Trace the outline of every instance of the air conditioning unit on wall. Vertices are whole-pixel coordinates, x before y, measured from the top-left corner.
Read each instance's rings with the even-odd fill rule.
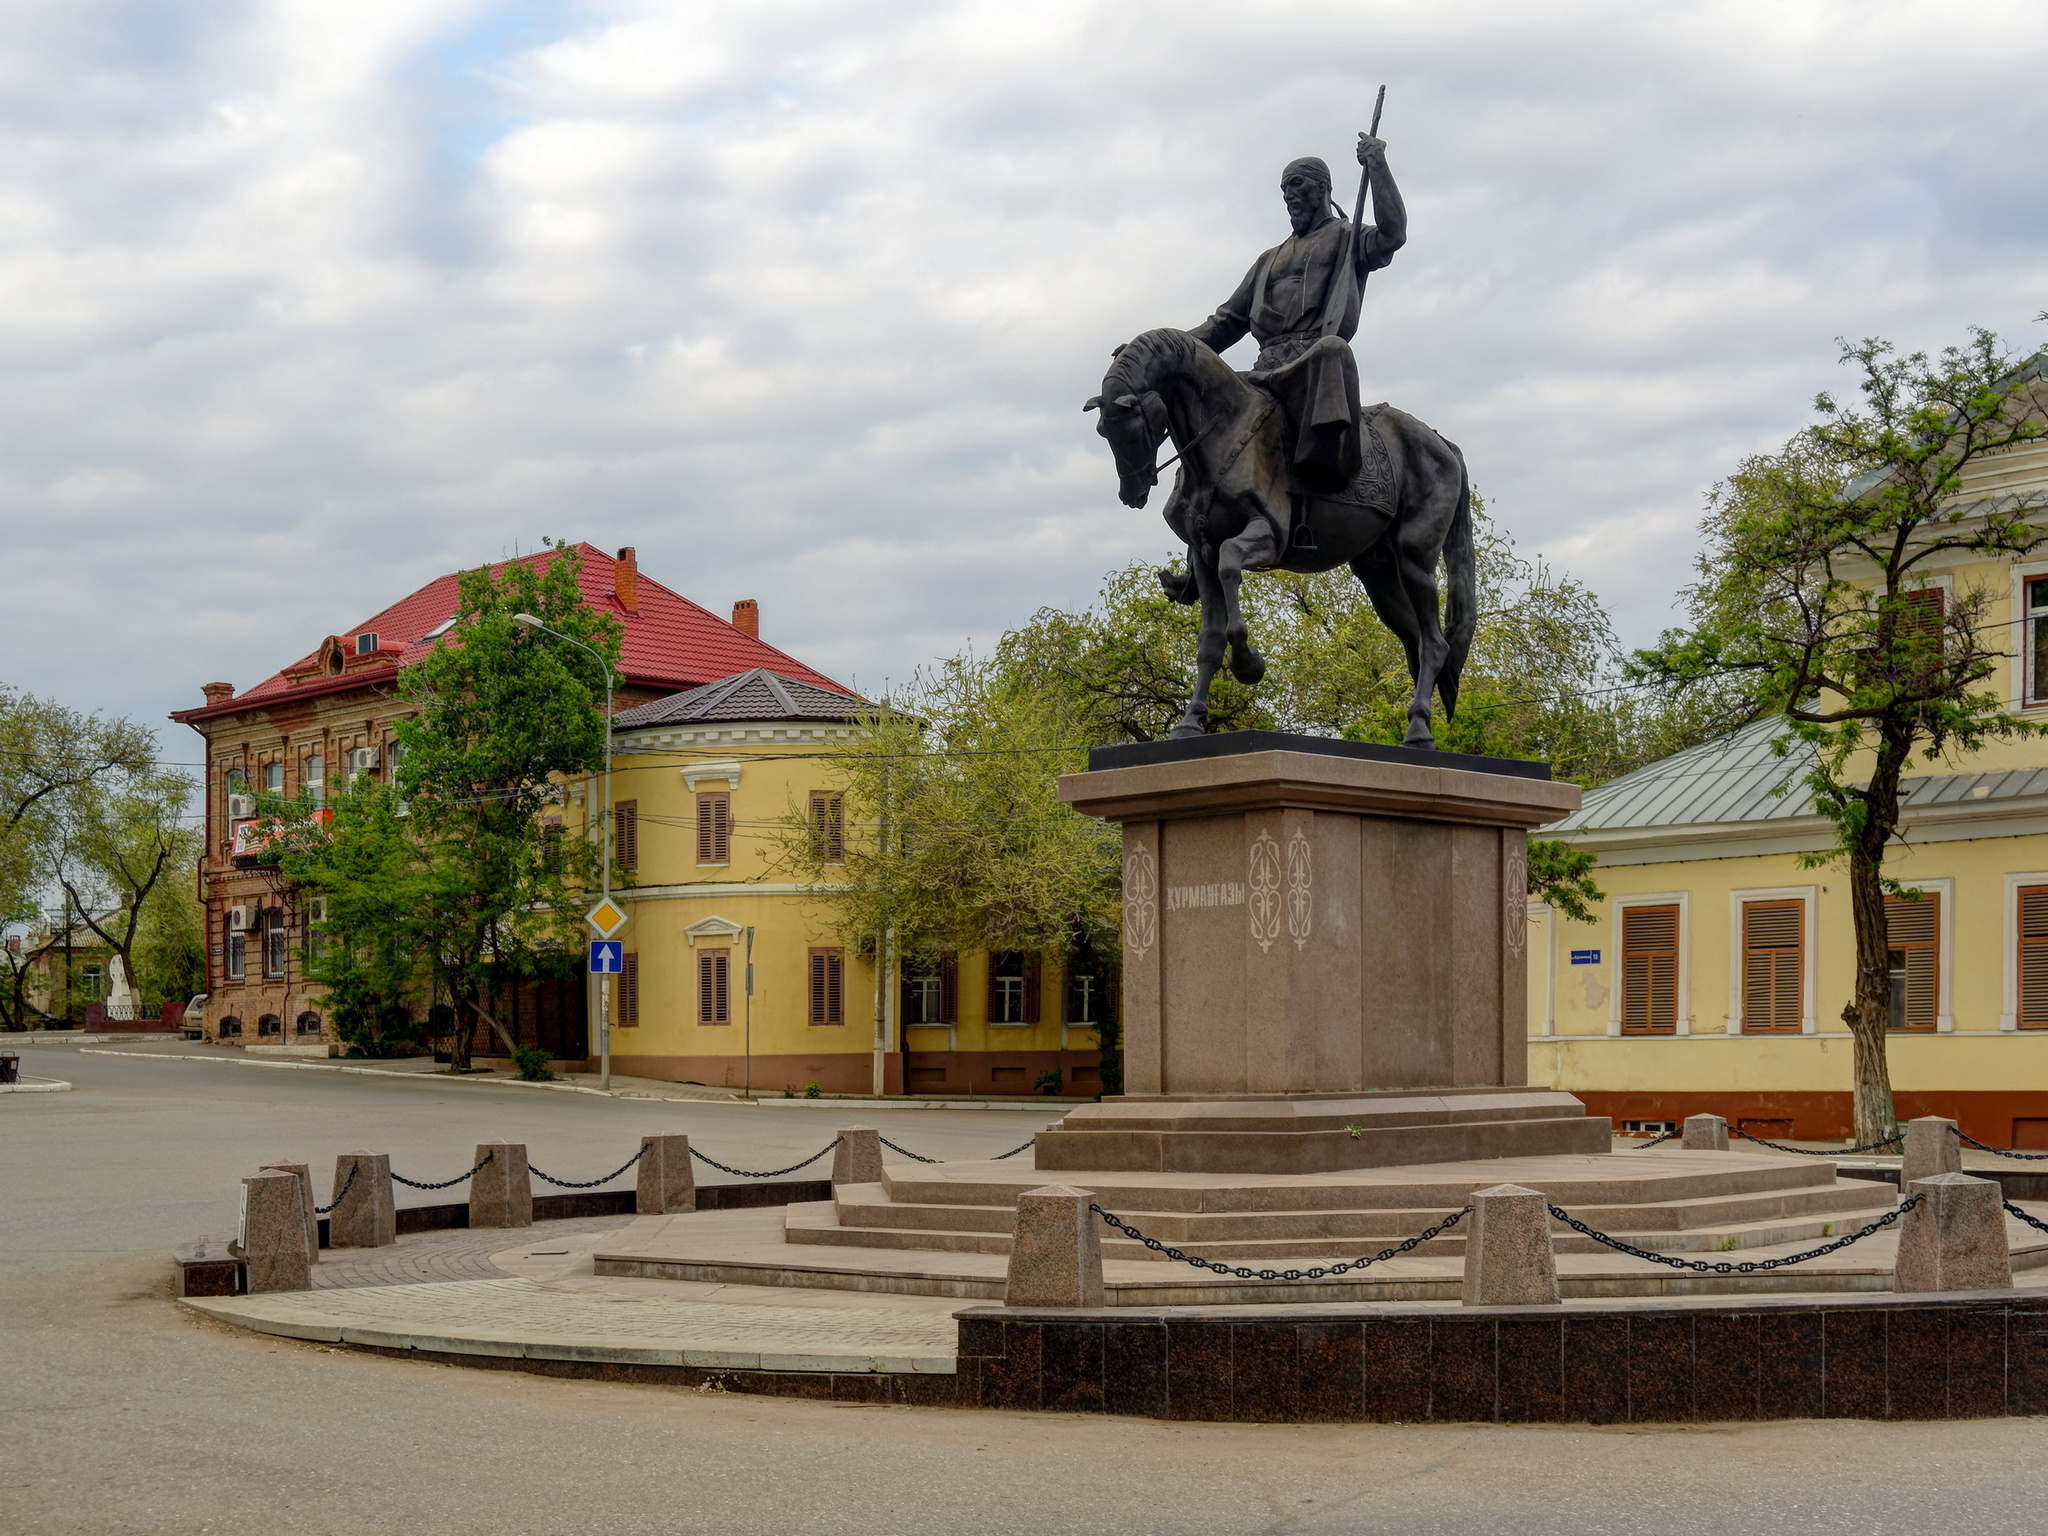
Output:
[[[244,932],[255,929],[257,908],[252,904],[231,906],[228,910],[228,925],[231,931]]]
[[[347,757],[348,768],[352,772],[375,772],[380,764],[380,750],[374,746],[349,750]]]
[[[230,821],[252,819],[256,814],[256,806],[255,797],[247,794],[232,794],[227,797],[227,815]]]

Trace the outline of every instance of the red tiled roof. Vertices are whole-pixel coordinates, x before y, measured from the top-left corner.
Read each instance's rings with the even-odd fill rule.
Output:
[[[621,620],[624,632],[621,668],[626,683],[672,691],[695,687],[759,667],[850,696],[848,689],[639,572],[637,612],[624,610],[614,589],[615,557],[585,542],[575,547],[583,562],[578,583],[588,604]],[[452,573],[430,583],[350,629],[338,632],[346,644],[362,633],[376,633],[382,648],[398,647],[397,667],[419,661],[431,647],[424,637],[456,613],[458,577]],[[182,722],[288,696],[308,696],[356,687],[373,678],[389,676],[384,667],[338,676],[319,674],[294,685],[285,673],[317,664],[317,650],[231,699],[173,715]],[[547,551],[521,559],[542,566],[554,557]],[[498,562],[494,571],[514,562]]]

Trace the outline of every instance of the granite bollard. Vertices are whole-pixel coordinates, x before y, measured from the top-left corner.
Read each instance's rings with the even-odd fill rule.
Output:
[[[1561,1303],[1546,1195],[1509,1183],[1474,1192],[1465,1245],[1462,1300],[1465,1305],[1545,1305]]]
[[[1950,1171],[1914,1181],[1906,1193],[1925,1197],[1901,1219],[1893,1287],[1894,1292],[1916,1293],[2011,1289],[2013,1281],[2000,1184]]]
[[[1684,1120],[1682,1145],[1685,1150],[1730,1151],[1728,1123],[1723,1117],[1711,1114],[1701,1114],[1688,1117]]]
[[[877,1129],[857,1126],[841,1129],[834,1153],[831,1180],[834,1185],[879,1183],[883,1177],[879,1134]]]
[[[1925,1116],[1906,1123],[1899,1188],[1906,1192],[1914,1182],[1941,1174],[1962,1172],[1961,1145],[1956,1121],[1938,1116]]]
[[[318,1265],[319,1256],[318,1218],[311,1183],[309,1166],[303,1162],[279,1161],[261,1165],[260,1171],[279,1171],[293,1174],[299,1180],[309,1263]]]
[[[476,1145],[473,1162],[482,1164],[470,1178],[469,1221],[470,1228],[519,1228],[533,1225],[533,1201],[526,1145],[501,1141]]]
[[[637,1177],[636,1210],[637,1214],[667,1214],[693,1212],[696,1208],[694,1174],[688,1136],[664,1133],[644,1136]]]
[[[1091,1207],[1093,1191],[1052,1184],[1020,1194],[1008,1266],[1004,1304],[1013,1307],[1102,1307],[1104,1295],[1100,1229]]]
[[[329,1248],[388,1246],[396,1242],[395,1201],[388,1154],[362,1151],[341,1154],[336,1163],[333,1206],[329,1220]]]
[[[244,1178],[240,1227],[234,1255],[244,1263],[248,1293],[302,1291],[310,1288],[310,1270],[305,1243],[301,1186],[295,1174],[281,1171],[266,1171]]]

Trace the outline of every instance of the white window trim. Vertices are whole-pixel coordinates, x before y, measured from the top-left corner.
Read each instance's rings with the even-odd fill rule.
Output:
[[[1938,979],[1935,1032],[1941,1034],[1954,1033],[1952,998],[1954,899],[1954,880],[1950,877],[1904,880],[1900,883],[1939,898],[1939,918],[1937,932],[1937,959]]]
[[[1690,897],[1687,891],[1619,895],[1611,899],[1611,926],[1610,1012],[1607,1032],[1610,1037],[1621,1037],[1623,914],[1628,907],[1674,905],[1679,907],[1678,939],[1677,1006],[1674,1038],[1691,1036],[1692,1030],[1689,987],[1690,953]],[[1659,1038],[1654,1035],[1629,1038]]]
[[[1800,899],[1802,903],[1802,966],[1801,1035],[1817,1034],[1816,996],[1818,963],[1816,910],[1818,889],[1815,885],[1738,889],[1730,892],[1728,1014],[1725,1020],[1725,1031],[1730,1037],[1742,1035],[1742,906],[1747,902]]]
[[[689,947],[695,948],[699,938],[711,939],[720,938],[735,942],[744,931],[743,926],[713,914],[683,928]]]
[[[2036,561],[2010,566],[2010,634],[2017,637],[2010,665],[2008,708],[2015,713],[2041,714],[2048,711],[2048,700],[2030,704],[2027,700],[2027,673],[2030,651],[2027,623],[2026,585],[2029,578],[2048,577],[2048,561]]]
[[[688,790],[694,793],[702,782],[713,780],[724,782],[730,790],[738,790],[742,775],[742,766],[737,759],[733,760],[696,762],[682,767],[680,773]]]
[[[2001,950],[2003,962],[2002,1010],[1999,1023],[1999,1032],[2020,1033],[2017,1019],[2018,997],[2018,975],[2017,892],[2023,886],[2048,885],[2048,872],[2008,873],[2004,879],[2003,917],[2004,929]],[[2035,1031],[2045,1035],[2048,1031]]]

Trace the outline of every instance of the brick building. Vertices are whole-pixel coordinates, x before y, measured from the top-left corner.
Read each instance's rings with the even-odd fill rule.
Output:
[[[312,913],[295,909],[287,891],[251,844],[260,796],[308,794],[316,801],[328,785],[357,774],[386,775],[394,768],[394,722],[409,711],[394,689],[399,668],[419,659],[452,624],[457,607],[457,576],[449,573],[355,626],[329,634],[304,657],[239,693],[225,681],[205,684],[203,705],[171,715],[204,738],[206,843],[199,879],[207,916],[208,982],[203,1026],[208,1039],[278,1054],[326,1054],[331,1039],[319,994],[304,978],[301,954]],[[743,601],[729,623],[640,573],[631,547],[613,556],[581,543],[581,588],[587,602],[618,617],[624,631],[617,709],[622,710],[758,667],[841,693],[840,685],[759,639],[756,604]],[[570,983],[511,1000],[522,1036],[564,1057],[585,1054],[585,1010],[582,986]],[[556,557],[550,552],[524,558],[538,565]]]

